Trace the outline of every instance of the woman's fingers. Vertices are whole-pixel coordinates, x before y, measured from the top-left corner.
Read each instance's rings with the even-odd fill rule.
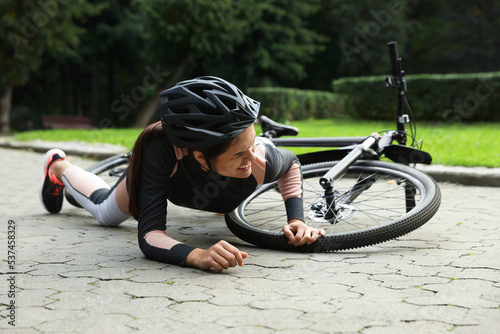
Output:
[[[225,241],[221,241],[222,245],[227,252],[229,253],[228,255],[230,258],[232,254],[233,255],[236,262],[234,265],[232,261],[231,260],[232,267],[236,266],[236,264],[237,263],[240,266],[243,266],[243,262],[244,258],[248,257],[248,254],[244,252],[241,252],[235,247]],[[244,254],[246,255],[244,257],[243,253]]]
[[[288,242],[291,242],[295,237],[294,231],[292,231],[292,229],[290,225],[285,225],[282,229],[286,237],[291,241]]]
[[[320,235],[325,237],[325,231],[321,229],[315,229],[309,226],[302,222],[293,222],[283,227],[283,231],[285,235],[289,240],[289,244],[293,245],[298,247],[307,244],[309,245],[315,242]]]
[[[307,244],[311,244],[315,239],[313,240],[312,236],[312,232],[310,228],[304,224],[303,223],[304,227],[300,229],[299,229],[296,236],[300,237],[300,238],[294,245],[297,247],[302,246],[307,243]]]
[[[248,257],[248,254],[244,252],[240,252],[237,248],[231,245],[225,241],[221,241],[209,248],[208,253],[208,259],[210,266],[219,271],[230,268],[231,267],[235,267],[236,265],[243,266],[244,259]]]

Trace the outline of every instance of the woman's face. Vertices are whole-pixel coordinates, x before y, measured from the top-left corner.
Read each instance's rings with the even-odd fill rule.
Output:
[[[253,124],[252,124],[235,138],[229,147],[227,151],[210,161],[213,169],[219,174],[225,176],[239,178],[246,178],[250,176],[252,172],[252,167],[251,163],[256,159],[255,152],[255,132]]]

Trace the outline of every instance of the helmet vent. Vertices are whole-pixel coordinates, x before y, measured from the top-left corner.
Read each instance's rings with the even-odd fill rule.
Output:
[[[219,98],[224,105],[230,110],[236,110],[237,108],[237,103],[234,98],[235,97],[227,97],[223,95],[219,96]]]
[[[204,125],[205,121],[204,120],[196,119],[187,119],[183,121],[192,126],[196,127]]]
[[[176,113],[177,114],[189,114],[189,112],[190,112],[188,108],[179,108],[175,107],[177,108],[171,108],[172,112]]]

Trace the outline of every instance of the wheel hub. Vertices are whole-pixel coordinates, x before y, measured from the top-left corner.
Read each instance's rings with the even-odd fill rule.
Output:
[[[337,207],[332,218],[325,218],[327,213],[328,209],[326,202],[322,201],[323,202],[318,202],[311,205],[311,209],[308,215],[309,219],[317,222],[335,224],[342,220],[346,220],[352,216],[355,212],[355,208],[353,206],[346,204],[337,204]]]

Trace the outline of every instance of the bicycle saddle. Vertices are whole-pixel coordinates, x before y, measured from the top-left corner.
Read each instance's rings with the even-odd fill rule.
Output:
[[[280,137],[284,135],[292,136],[296,136],[298,134],[298,130],[296,127],[284,125],[274,121],[269,118],[265,116],[259,116],[259,122],[261,125],[264,136],[270,138],[276,138]]]

